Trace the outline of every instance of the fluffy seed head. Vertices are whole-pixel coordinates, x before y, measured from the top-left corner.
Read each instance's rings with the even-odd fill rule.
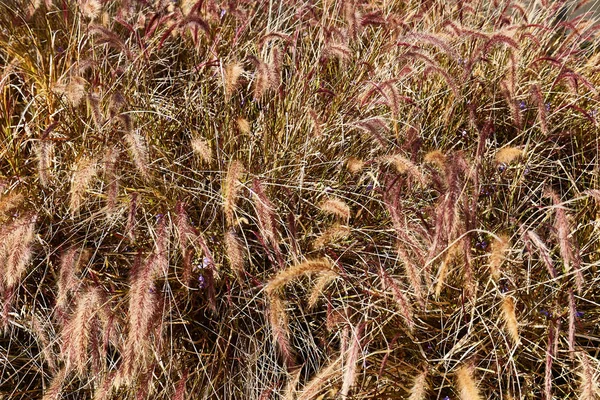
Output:
[[[242,66],[238,61],[233,63],[229,64],[225,67],[223,79],[224,79],[225,93],[227,99],[229,99],[238,85],[238,81],[244,70]]]
[[[425,400],[427,395],[428,389],[429,389],[427,381],[427,372],[425,371],[416,376],[410,391],[410,396],[408,400]]]
[[[334,215],[342,219],[347,220],[350,218],[350,209],[348,205],[342,200],[337,198],[330,198],[321,203],[320,208],[322,211],[328,214]]]
[[[239,117],[236,121],[237,126],[240,132],[244,134],[250,134],[251,130],[250,122],[247,119]]]
[[[234,222],[234,208],[238,196],[240,185],[240,180],[244,169],[242,163],[238,161],[232,161],[229,166],[228,170],[225,177],[223,186],[224,210],[225,215],[228,226],[233,226]]]
[[[472,368],[465,365],[460,367],[456,373],[456,380],[460,395],[460,400],[483,400],[480,394],[476,383],[474,379]]]
[[[192,149],[197,156],[199,157],[202,162],[206,164],[210,164],[212,160],[212,153],[209,142],[206,140],[198,137],[192,138],[191,145]]]
[[[495,160],[499,163],[507,164],[507,165],[520,158],[524,155],[523,150],[517,147],[513,147],[507,146],[497,151],[495,156]]]
[[[275,293],[294,278],[307,274],[319,272],[332,271],[332,267],[328,260],[324,258],[321,259],[309,260],[291,267],[278,273],[275,277],[271,279],[264,289],[268,294]]]
[[[346,162],[346,167],[351,174],[355,174],[359,172],[364,168],[365,162],[359,159],[354,157],[350,157]]]
[[[82,157],[77,163],[73,175],[71,184],[69,209],[72,216],[79,213],[80,208],[83,203],[84,197],[96,174],[96,160],[88,157]]]
[[[505,296],[502,302],[502,317],[504,321],[506,330],[512,339],[514,343],[519,343],[520,339],[518,328],[518,324],[516,316],[514,299],[509,296]]]
[[[489,264],[490,271],[493,279],[497,281],[501,275],[500,267],[501,267],[505,259],[505,254],[508,249],[510,245],[509,236],[502,234],[497,237],[495,237],[492,246],[492,251],[490,255]]]
[[[142,176],[146,180],[149,176],[149,160],[148,149],[147,145],[146,140],[139,130],[137,130],[130,133],[125,136],[125,141],[127,142],[131,156],[138,171]]]
[[[438,168],[439,169],[443,171],[445,167],[446,161],[446,157],[442,152],[438,150],[434,150],[426,154],[424,158],[424,162],[431,163],[437,166]]]
[[[35,236],[35,225],[37,218],[37,214],[27,214],[0,228],[0,268],[4,269],[2,274],[4,283],[7,288],[13,288],[20,282],[21,278],[27,267],[32,255],[32,250],[33,240]]]

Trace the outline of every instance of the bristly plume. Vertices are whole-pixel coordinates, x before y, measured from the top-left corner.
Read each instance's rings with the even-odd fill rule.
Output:
[[[210,164],[212,160],[212,151],[210,145],[208,141],[199,137],[196,137],[191,140],[191,146],[193,151],[200,159],[204,164]]]
[[[448,275],[449,269],[452,264],[456,262],[462,251],[462,247],[457,244],[452,246],[448,249],[444,258],[438,270],[437,276],[436,280],[435,293],[436,298],[439,298],[443,287],[446,281],[446,276]]]
[[[308,298],[308,308],[311,309],[315,306],[326,287],[338,277],[338,274],[333,271],[325,271],[320,273],[318,278],[313,287]]]
[[[547,135],[548,133],[547,112],[546,107],[539,84],[534,84],[531,89],[531,93],[534,100],[537,105],[538,112],[538,116],[540,123],[541,132]]]
[[[504,321],[506,330],[509,334],[515,344],[519,343],[520,339],[515,309],[514,299],[509,296],[505,296],[502,301],[502,317]]]
[[[189,375],[189,374],[188,370],[185,370],[176,385],[175,393],[174,394],[172,400],[183,400],[187,398],[186,395],[186,385]]]
[[[260,100],[263,96],[270,88],[270,69],[268,64],[264,62],[257,60],[254,88],[254,100]]]
[[[61,394],[63,385],[68,373],[65,366],[57,372],[50,383],[50,386],[44,392],[42,400],[58,400],[61,398]]]
[[[95,159],[87,157],[81,157],[77,163],[71,181],[70,198],[69,209],[71,216],[77,216],[84,200],[84,197],[96,174],[97,170],[97,164]]]
[[[269,306],[268,315],[274,343],[276,343],[281,352],[286,364],[290,364],[293,355],[290,343],[290,332],[288,324],[288,317],[285,308],[285,301],[281,298],[279,294],[271,294],[268,296],[269,302],[268,301]]]
[[[38,175],[40,184],[44,187],[48,186],[52,177],[52,163],[54,155],[54,143],[48,140],[42,139],[34,146],[34,148],[38,164]]]
[[[568,334],[568,346],[571,358],[574,356],[575,348],[575,329],[576,331],[575,325],[577,312],[575,302],[575,297],[572,289],[569,289],[569,298],[568,302],[569,306],[568,319],[569,323]]]
[[[396,244],[396,249],[398,256],[399,261],[403,264],[409,282],[416,298],[421,307],[425,307],[425,296],[423,292],[423,281],[421,273],[418,269],[414,262],[414,258],[410,256],[407,250],[403,244],[400,242]]]
[[[277,227],[277,221],[275,213],[275,208],[266,195],[262,184],[259,179],[254,179],[253,184],[254,202],[257,214],[260,234],[265,238],[280,259],[279,240],[278,238],[279,234]]]
[[[473,368],[466,365],[462,365],[456,373],[456,378],[457,384],[460,394],[460,400],[483,400],[483,397],[481,396],[473,375]]]
[[[354,175],[361,171],[366,163],[364,161],[354,157],[349,157],[346,162],[346,167],[350,173]]]
[[[381,265],[380,271],[382,286],[384,290],[390,289],[392,293],[394,299],[409,329],[412,331],[415,327],[413,315],[413,310],[409,301],[406,295],[400,290],[399,284],[394,278],[390,277],[383,267]]]
[[[57,370],[56,358],[53,351],[53,344],[50,340],[48,335],[46,331],[46,324],[42,321],[41,317],[37,315],[33,315],[31,322],[31,329],[35,336],[37,342],[45,361],[49,367],[50,371],[56,372]]]
[[[107,215],[110,215],[116,208],[119,189],[119,178],[116,172],[116,167],[118,159],[120,155],[119,147],[113,146],[106,151],[104,158],[104,174],[107,185],[106,204],[106,209]]]
[[[592,356],[582,352],[578,357],[579,361],[579,367],[577,373],[579,376],[579,387],[578,400],[598,400],[600,397],[600,365],[597,359],[593,358]]]
[[[228,230],[225,235],[225,245],[226,255],[232,270],[239,281],[242,282],[244,277],[244,258],[245,250],[237,235],[234,230]]]
[[[56,302],[56,306],[60,311],[64,311],[67,307],[68,295],[82,283],[77,276],[78,267],[79,267],[82,256],[81,252],[76,247],[71,247],[62,254],[60,261],[60,266],[58,280],[58,290]]]
[[[413,384],[410,390],[410,395],[408,400],[425,400],[429,390],[429,386],[427,382],[427,375],[429,374],[425,371],[417,375],[413,382]]]
[[[149,175],[149,157],[147,143],[146,145],[146,140],[139,130],[136,130],[132,132],[125,135],[125,141],[127,142],[130,154],[138,171],[144,179],[148,179]]]
[[[501,267],[505,260],[505,254],[510,246],[510,240],[507,234],[501,234],[494,238],[491,247],[491,253],[489,259],[489,267],[492,278],[496,281],[500,280],[501,274]]]
[[[575,273],[575,281],[578,293],[583,291],[584,278],[580,266],[581,262],[579,252],[574,241],[570,238],[571,230],[571,226],[570,219],[557,194],[551,190],[546,190],[546,195],[552,199],[555,209],[555,218],[554,225],[558,239],[560,254],[563,261],[564,267],[567,273],[574,269]]]
[[[247,135],[251,133],[251,125],[249,121],[245,118],[240,117],[236,119],[236,125],[238,130],[243,134]]]
[[[265,287],[265,292],[270,295],[279,291],[284,286],[293,279],[300,276],[308,274],[333,270],[332,266],[328,260],[324,258],[321,259],[309,260],[291,267],[285,270],[279,272],[276,276],[271,279]]]
[[[433,150],[425,155],[424,160],[425,162],[433,164],[441,171],[445,170],[446,161],[447,157],[441,151],[437,150]]]
[[[381,147],[383,149],[387,148],[389,144],[389,140],[385,138],[385,134],[389,131],[389,127],[385,120],[379,117],[377,117],[357,122],[356,126],[366,132],[370,133]]]
[[[87,97],[88,104],[91,111],[92,118],[96,128],[100,130],[105,122],[103,114],[100,107],[100,100],[97,94],[90,92]]]
[[[334,377],[339,376],[340,372],[340,367],[343,356],[341,355],[333,360],[307,383],[297,398],[297,400],[307,400],[314,399],[322,390],[327,382]]]
[[[136,233],[137,221],[136,216],[139,203],[139,194],[135,192],[130,194],[130,202],[126,228],[125,230],[126,234],[130,241],[134,242],[136,238]]]
[[[239,78],[244,71],[243,66],[238,62],[234,62],[225,66],[223,78],[224,82],[226,100],[229,101],[234,91],[237,87]]]
[[[97,18],[100,13],[102,9],[101,3],[97,0],[80,0],[79,2],[81,11],[83,15],[93,21]]]
[[[321,203],[320,208],[322,211],[328,214],[334,215],[339,218],[347,221],[350,217],[350,209],[348,205],[342,200],[338,198],[330,198]]]
[[[352,334],[351,342],[347,351],[347,357],[344,358],[343,372],[342,387],[340,392],[342,399],[347,399],[350,389],[354,384],[356,378],[356,374],[358,357],[361,353],[361,346],[360,342],[364,325],[363,323],[358,326],[351,328]]]
[[[350,228],[346,225],[342,225],[336,222],[334,225],[328,228],[315,239],[312,246],[316,249],[320,249],[326,246],[343,240],[349,237],[351,233]]]
[[[22,205],[25,198],[21,192],[14,190],[4,194],[5,195],[0,194],[0,223],[3,223],[10,215],[10,211]]]
[[[227,224],[231,228],[234,224],[234,218],[235,204],[237,200],[241,183],[240,182],[241,177],[244,170],[242,163],[239,161],[232,161],[230,164],[224,179],[222,193],[224,200],[223,206]]]
[[[427,185],[427,180],[425,176],[418,166],[414,164],[411,160],[399,154],[384,157],[384,160],[393,165],[394,165],[398,173],[402,174],[406,174],[423,186]]]
[[[523,156],[523,150],[518,147],[512,147],[508,146],[504,147],[496,152],[495,159],[497,163],[501,163],[507,165],[520,158]]]
[[[31,259],[33,242],[35,235],[35,226],[37,219],[37,214],[26,214],[10,223],[0,227],[0,268],[3,268],[3,280],[6,287],[11,288],[16,287],[20,281]]]
[[[66,324],[63,331],[62,338],[63,336],[62,350],[65,357],[66,367],[69,372],[74,368],[81,377],[87,370],[89,359],[90,343],[93,337],[99,335],[98,328],[99,330],[97,311],[101,304],[100,300],[101,296],[99,290],[90,288],[84,294],[79,297],[75,311]]]

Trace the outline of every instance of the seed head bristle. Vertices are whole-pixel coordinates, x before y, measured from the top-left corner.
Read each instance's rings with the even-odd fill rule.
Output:
[[[466,365],[462,365],[456,373],[456,378],[457,384],[459,391],[461,400],[484,400],[481,396],[478,388],[476,383],[474,379],[472,367]]]
[[[507,165],[520,158],[523,157],[523,150],[518,147],[513,147],[507,146],[497,151],[495,158],[496,162],[505,164]]]
[[[146,140],[139,130],[134,131],[129,133],[124,137],[128,145],[131,156],[138,171],[142,176],[146,180],[149,176],[149,158],[148,149],[147,145]]]
[[[327,271],[332,271],[332,267],[330,263],[327,259],[323,258],[321,259],[309,260],[291,267],[285,270],[281,271],[269,281],[265,288],[266,293],[270,295],[277,292],[284,286],[294,278],[308,274]]]
[[[325,271],[320,273],[318,278],[313,287],[308,297],[308,308],[311,309],[315,306],[326,287],[337,278],[338,275],[333,271]]]
[[[491,252],[489,260],[489,264],[490,272],[494,280],[497,281],[501,276],[501,272],[500,268],[505,260],[505,254],[509,247],[510,243],[508,235],[501,234],[493,240],[491,247]]]
[[[35,226],[37,218],[37,214],[27,214],[16,219],[11,223],[0,227],[0,264],[4,268],[3,279],[4,283],[7,288],[14,288],[20,281],[31,259],[33,242],[35,235]]]
[[[505,324],[505,328],[509,334],[514,343],[519,343],[520,339],[518,325],[515,308],[514,299],[509,296],[504,296],[502,303],[502,317]]]
[[[69,210],[72,216],[77,215],[84,201],[84,197],[96,174],[97,170],[97,163],[95,159],[87,157],[82,157],[77,163],[72,177],[70,193],[70,197]]]
[[[428,374],[426,370],[415,377],[413,384],[410,390],[410,395],[408,400],[425,400],[428,392],[429,388],[427,381],[427,376]]]
[[[251,132],[251,127],[250,122],[246,119],[241,117],[236,119],[237,128],[238,128],[240,132],[246,135],[250,134]]]
[[[346,167],[351,174],[356,174],[362,170],[365,164],[365,162],[359,159],[354,157],[351,157],[347,159],[346,163]]]
[[[212,160],[212,153],[210,145],[208,141],[199,137],[192,138],[191,145],[192,149],[194,152],[200,159],[204,164],[210,164]]]
[[[232,161],[230,164],[224,179],[224,183],[223,185],[224,189],[222,194],[225,202],[223,204],[227,225],[231,227],[234,223],[234,210],[238,195],[240,186],[240,180],[244,169],[242,163],[238,161]]]
[[[227,65],[224,70],[224,75],[223,77],[224,81],[225,93],[226,99],[229,99],[238,85],[239,77],[243,74],[244,70],[242,65],[238,62],[234,62]]]
[[[242,244],[233,230],[229,230],[225,235],[225,243],[226,255],[229,262],[232,270],[240,281],[241,282],[244,276],[244,248]]]
[[[348,205],[342,200],[338,198],[330,198],[321,203],[320,208],[322,211],[328,214],[334,215],[344,220],[348,220],[350,217],[350,209]]]

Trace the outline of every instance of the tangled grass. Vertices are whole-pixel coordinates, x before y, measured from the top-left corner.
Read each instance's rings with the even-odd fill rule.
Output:
[[[600,24],[582,3],[544,0],[522,3],[511,0],[420,1],[334,0],[292,1],[0,0],[0,299],[0,395],[7,399],[319,399],[599,399],[600,365],[600,184],[599,180]]]

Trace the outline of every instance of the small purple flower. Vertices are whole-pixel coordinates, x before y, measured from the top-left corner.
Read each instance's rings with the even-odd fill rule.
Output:
[[[450,400],[450,397],[449,396],[445,396],[443,400]]]
[[[541,312],[540,313],[547,317],[550,317],[550,313],[547,311],[543,309],[539,311]]]
[[[545,108],[546,112],[550,112],[551,108],[550,103],[545,103]]]
[[[577,311],[576,313],[576,317],[579,318],[585,317],[583,316],[585,315],[584,312]]]
[[[225,9],[221,9],[220,14],[220,18],[223,18],[225,16],[226,12],[226,11]]]
[[[530,173],[530,169],[529,168],[525,168],[523,174],[524,175],[528,175]]]
[[[498,170],[502,173],[507,169],[507,165],[504,163],[500,163],[498,167]]]
[[[373,184],[369,184],[366,186],[366,190],[369,191],[373,190]]]
[[[477,249],[483,250],[483,251],[487,249],[488,245],[488,243],[484,240],[480,240],[482,241],[477,242],[475,246],[476,246]]]
[[[525,102],[524,101],[520,101],[519,104],[520,111],[521,110],[525,110],[526,108],[527,107]]]
[[[206,286],[205,278],[201,275],[198,278],[198,284],[201,289],[205,288]]]
[[[58,54],[62,54],[64,52],[64,48],[63,47],[59,45],[60,46],[57,46],[56,50]]]
[[[202,268],[205,268],[203,269],[210,267],[211,263],[211,261],[208,257],[204,257],[203,259]]]

